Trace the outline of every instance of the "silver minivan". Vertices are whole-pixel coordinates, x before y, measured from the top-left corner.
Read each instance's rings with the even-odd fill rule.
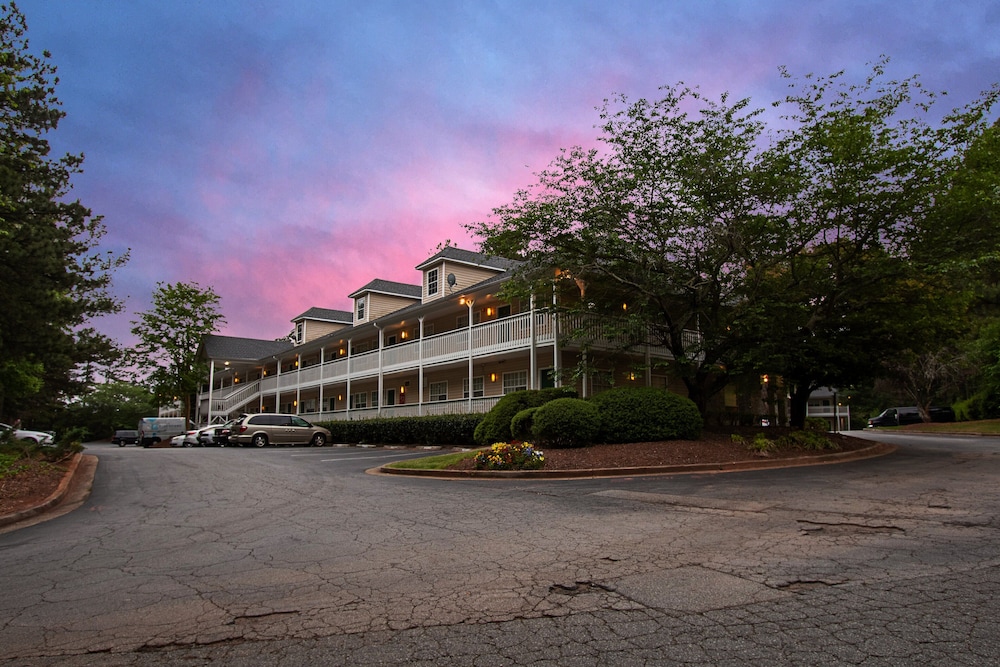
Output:
[[[314,446],[325,446],[332,435],[326,428],[314,425],[296,415],[272,413],[260,413],[262,414],[243,415],[232,425],[229,437],[229,442],[244,446],[251,445],[258,447],[274,445],[310,444]]]

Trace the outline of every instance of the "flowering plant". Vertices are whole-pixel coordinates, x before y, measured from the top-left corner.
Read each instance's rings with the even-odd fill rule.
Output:
[[[496,442],[489,449],[480,452],[476,455],[474,463],[477,470],[534,470],[542,468],[544,464],[544,457],[543,452],[536,450],[531,443],[514,443]]]

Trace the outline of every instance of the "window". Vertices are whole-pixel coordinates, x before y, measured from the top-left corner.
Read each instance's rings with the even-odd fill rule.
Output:
[[[521,390],[527,390],[527,371],[516,371],[503,374],[503,394],[506,394]]]
[[[433,382],[429,384],[427,401],[447,401],[448,385],[447,381],[443,382]]]
[[[484,378],[481,376],[473,378],[473,397],[484,397]],[[469,380],[467,377],[463,379],[463,398],[469,398]]]
[[[386,341],[386,345],[389,346],[395,345],[397,343],[397,339],[396,335],[391,335],[387,337]]]
[[[356,300],[357,318],[359,320],[364,320],[365,318],[366,296],[361,296]]]
[[[379,404],[379,396],[377,390],[373,390],[371,393],[371,407],[376,408]]]
[[[360,409],[367,408],[368,392],[360,392],[351,395],[350,405],[351,409]]]
[[[429,323],[424,325],[424,335],[427,336],[433,335],[435,332],[435,328],[433,323]],[[417,331],[419,332],[419,328]]]
[[[296,323],[296,328],[294,336],[296,343],[301,344],[304,340],[304,322],[300,322]]]
[[[427,292],[428,296],[432,296],[438,294],[439,284],[439,269],[432,269],[427,272]]]
[[[503,318],[508,317],[512,314],[511,305],[507,305],[501,306],[497,309],[497,318]]]

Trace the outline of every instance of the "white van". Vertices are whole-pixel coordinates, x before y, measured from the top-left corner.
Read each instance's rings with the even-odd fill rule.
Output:
[[[138,443],[144,448],[163,441],[169,442],[173,436],[183,434],[188,430],[183,417],[151,417],[140,419],[137,429],[138,433]]]

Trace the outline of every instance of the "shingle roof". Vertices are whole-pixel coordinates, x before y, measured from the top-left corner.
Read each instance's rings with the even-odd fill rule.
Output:
[[[349,295],[349,298],[354,298],[366,292],[375,292],[410,298],[420,299],[422,295],[422,289],[420,285],[414,285],[390,281],[379,279],[375,279],[370,282]]]
[[[353,324],[353,313],[349,311],[313,307],[292,319],[293,322],[303,319],[309,319],[349,324]]]
[[[518,265],[519,261],[498,257],[491,257],[477,252],[466,250],[452,246],[447,246],[433,256],[415,267],[418,271],[443,259],[466,264],[494,269],[500,271],[506,271]]]
[[[290,350],[295,346],[291,341],[285,340],[273,341],[223,336],[211,334],[202,338],[201,349],[207,359],[214,359],[240,361],[255,361]]]

